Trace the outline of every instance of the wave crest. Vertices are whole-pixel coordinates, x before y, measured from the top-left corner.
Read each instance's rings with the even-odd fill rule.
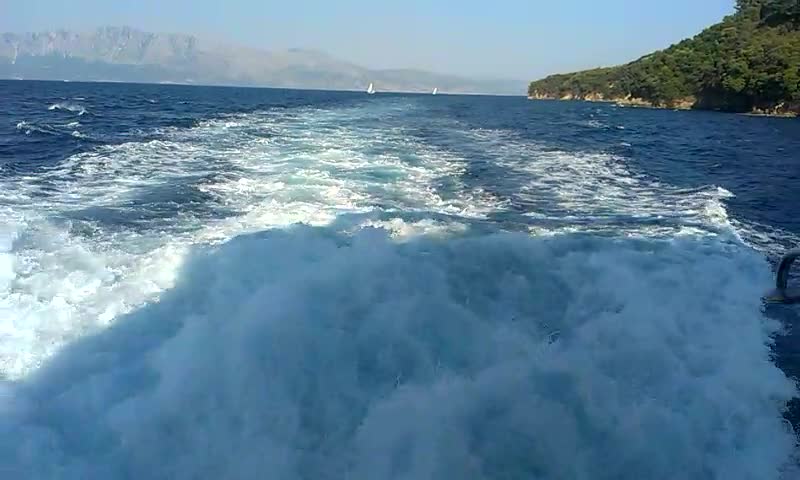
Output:
[[[79,104],[70,102],[61,102],[50,105],[47,110],[63,110],[75,113],[79,116],[84,115],[87,111],[85,107]]]

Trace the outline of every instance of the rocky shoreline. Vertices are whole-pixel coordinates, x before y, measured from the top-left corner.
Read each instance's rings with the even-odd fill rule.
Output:
[[[581,101],[605,103],[610,103],[620,106],[629,107],[678,110],[691,110],[722,111],[722,110],[703,106],[703,102],[694,97],[685,97],[669,103],[657,103],[633,96],[606,98],[601,93],[593,93],[577,96],[570,94],[560,97],[537,92],[528,96],[529,100]],[[800,103],[783,103],[772,106],[754,107],[750,112],[737,112],[749,116],[761,116],[785,118],[793,118],[800,117]]]

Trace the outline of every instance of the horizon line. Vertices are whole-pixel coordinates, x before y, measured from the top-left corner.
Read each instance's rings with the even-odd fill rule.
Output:
[[[285,86],[253,85],[215,83],[203,83],[164,81],[156,82],[112,80],[107,79],[101,80],[81,80],[12,77],[0,76],[0,81],[15,82],[22,82],[27,81],[36,82],[91,84],[118,84],[195,87],[230,88],[239,88],[258,89],[327,92],[358,93],[364,91],[361,89],[321,88],[308,88]],[[449,92],[440,89],[436,96],[481,96],[504,97],[522,97],[527,98],[527,94],[523,93],[518,94],[504,93],[466,92]],[[434,96],[429,92],[418,90],[376,90],[376,94],[386,93],[390,94],[421,95]]]

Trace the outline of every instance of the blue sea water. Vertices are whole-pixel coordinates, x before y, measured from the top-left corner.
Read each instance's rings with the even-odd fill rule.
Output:
[[[774,262],[788,249],[800,246],[800,123],[794,120],[707,113],[618,108],[609,104],[528,101],[522,98],[417,95],[26,81],[0,83],[0,447],[0,475],[19,479],[248,479],[257,478],[310,479],[782,479],[797,478],[797,441],[789,420],[800,366],[800,343],[790,330],[798,309],[763,305],[761,297],[771,288]]]

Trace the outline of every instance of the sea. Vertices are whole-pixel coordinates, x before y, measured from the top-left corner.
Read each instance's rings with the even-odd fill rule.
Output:
[[[342,92],[136,84],[1,81],[0,91],[0,479],[529,479],[554,480],[799,479],[797,377],[800,373],[800,334],[793,334],[800,307],[765,303],[780,257],[800,244],[800,121],[709,112],[623,108],[603,103],[532,101],[519,97]]]

